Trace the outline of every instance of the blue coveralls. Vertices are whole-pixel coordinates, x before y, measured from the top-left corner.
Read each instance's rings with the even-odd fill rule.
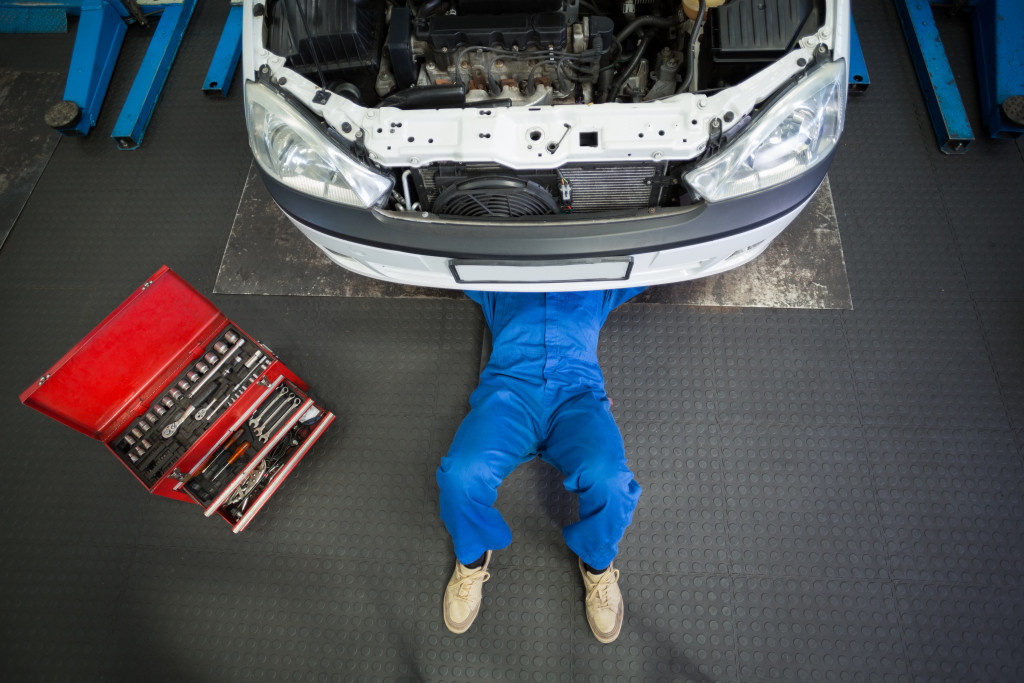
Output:
[[[456,558],[467,565],[487,551],[507,547],[513,538],[509,527],[495,507],[498,486],[518,466],[538,455],[563,473],[565,489],[578,495],[579,520],[562,530],[567,546],[593,568],[604,568],[615,558],[622,535],[631,521],[641,490],[626,462],[622,437],[611,413],[597,356],[599,332],[610,311],[644,289],[637,288],[602,291],[558,293],[509,293],[465,292],[481,306],[493,337],[492,354],[470,399],[470,408],[437,472],[442,519],[453,539]]]

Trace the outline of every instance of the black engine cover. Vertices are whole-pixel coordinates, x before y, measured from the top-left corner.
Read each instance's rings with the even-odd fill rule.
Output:
[[[377,0],[280,0],[268,3],[269,31],[268,46],[272,51],[287,58],[291,67],[302,73],[315,73],[315,61],[319,61],[321,69],[334,74],[354,70],[375,72],[378,67],[384,32],[383,28],[385,4]]]
[[[428,33],[419,37],[428,41],[434,52],[444,51],[453,52],[459,47],[470,46],[496,47],[511,49],[515,46],[522,50],[531,48],[561,50],[565,48],[567,37],[566,19],[562,13],[544,13],[540,14],[510,14],[464,15],[459,16],[443,15],[430,18]]]
[[[819,11],[820,0],[737,0],[729,4],[713,9],[712,55],[716,62],[766,62],[775,61],[794,48],[800,38],[812,32],[821,22]]]
[[[460,12],[464,14],[487,14],[552,12],[561,9],[562,0],[459,0],[458,4]]]

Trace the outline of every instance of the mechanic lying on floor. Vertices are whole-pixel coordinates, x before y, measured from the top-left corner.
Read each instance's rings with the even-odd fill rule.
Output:
[[[564,474],[564,487],[578,496],[579,520],[562,530],[567,545],[578,557],[586,594],[585,602],[588,621],[599,642],[610,643],[619,635],[623,614],[622,596],[617,583],[619,573],[612,565],[620,539],[630,522],[641,491],[627,465],[622,437],[611,413],[597,356],[599,331],[611,310],[643,291],[643,287],[604,291],[553,293],[507,293],[467,292],[482,308],[493,337],[493,350],[470,401],[471,409],[459,427],[449,451],[438,469],[441,517],[453,539],[456,566],[444,595],[444,620],[451,632],[464,633],[478,615],[492,551],[507,547],[513,538],[509,527],[494,506],[498,486],[518,466],[538,455]]]

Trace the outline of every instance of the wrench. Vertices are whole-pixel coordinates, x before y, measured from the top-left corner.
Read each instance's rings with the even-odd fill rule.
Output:
[[[164,439],[167,439],[171,437],[176,433],[178,429],[192,413],[195,409],[195,405],[190,405],[177,420],[166,426],[161,433]]]
[[[266,443],[274,432],[286,419],[294,414],[292,407],[297,407],[303,402],[297,395],[293,399],[285,404],[291,406],[281,414],[271,427],[264,432],[262,428],[256,430],[258,440],[262,443]]]
[[[258,413],[252,416],[249,421],[249,426],[255,428],[259,426],[261,422],[266,417],[268,412],[282,397],[286,396],[288,392],[287,388],[282,386],[278,391],[278,395],[273,398],[268,404],[260,409]]]
[[[272,412],[266,414],[260,422],[259,426],[253,429],[257,436],[263,432],[263,428],[280,413],[282,408],[287,408],[292,399],[290,390],[287,394],[282,394],[285,396],[285,400],[277,405],[279,407],[274,408]]]

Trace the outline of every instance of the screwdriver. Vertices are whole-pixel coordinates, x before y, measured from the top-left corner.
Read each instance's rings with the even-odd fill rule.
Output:
[[[214,465],[222,456],[227,454],[228,450],[238,439],[244,432],[244,428],[239,428],[231,435],[218,452],[202,470],[196,472],[190,479],[200,475],[205,475],[207,471],[211,469]]]
[[[237,447],[235,451],[225,464],[220,469],[213,477],[210,481],[214,481],[245,452],[247,451],[250,446],[250,442],[246,441]]]

